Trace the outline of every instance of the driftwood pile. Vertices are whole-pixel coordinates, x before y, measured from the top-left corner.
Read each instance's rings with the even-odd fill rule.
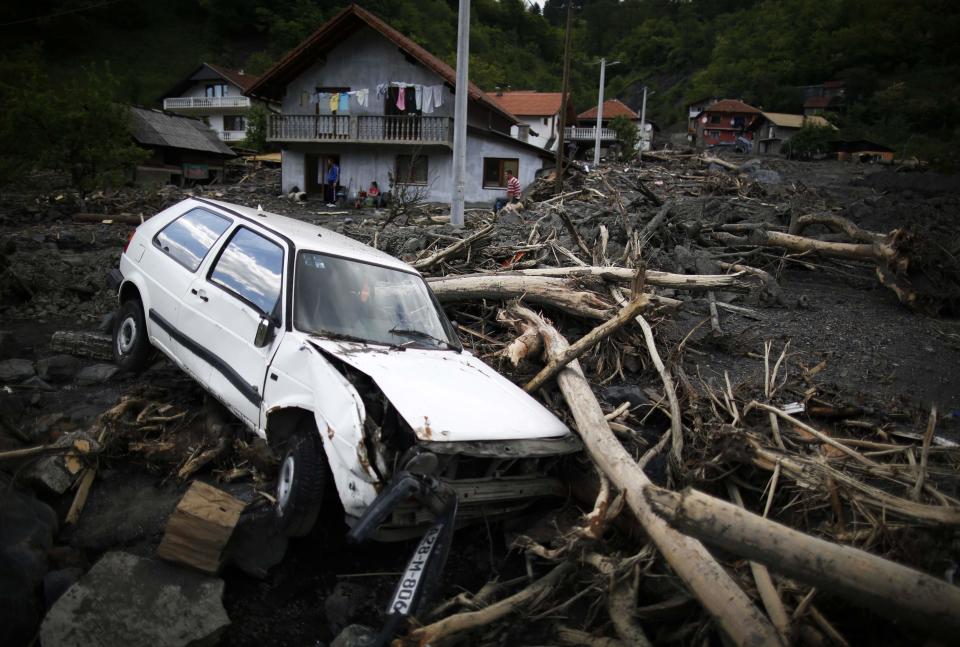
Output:
[[[947,640],[960,628],[960,592],[951,581],[956,567],[949,557],[960,519],[957,445],[937,435],[937,409],[925,420],[909,420],[910,412],[873,410],[851,405],[839,394],[817,387],[818,368],[794,363],[789,348],[767,342],[753,352],[763,383],[706,380],[686,353],[693,330],[678,344],[658,340],[657,329],[677,308],[702,303],[709,314],[702,323],[721,333],[719,311],[751,317],[782,299],[775,274],[791,260],[841,273],[846,263],[872,263],[905,304],[930,312],[952,307],[943,290],[920,291],[906,277],[925,260],[909,256],[910,232],[871,233],[830,213],[797,213],[804,187],[778,187],[790,202],[770,198],[766,187],[711,160],[658,156],[641,169],[602,168],[586,174],[573,171],[562,195],[552,196],[550,179],[541,180],[519,212],[473,213],[463,233],[428,226],[429,245],[408,259],[424,273],[470,349],[517,380],[574,427],[585,442],[592,480],[571,475],[571,489],[585,511],[577,523],[557,526],[555,537],[517,537],[512,546],[528,556],[528,578],[490,582],[474,593],[461,593],[416,620],[405,640],[411,644],[453,644],[478,639],[484,644],[518,644],[535,641],[574,645],[718,644],[718,635],[738,645],[847,644],[869,640],[914,643],[929,635]],[[403,252],[388,235],[357,227],[347,233],[395,253]],[[637,383],[633,395],[609,398],[605,384]],[[737,219],[723,216],[731,200],[739,203]]]

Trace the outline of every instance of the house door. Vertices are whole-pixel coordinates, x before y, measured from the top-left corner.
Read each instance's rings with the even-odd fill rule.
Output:
[[[322,167],[324,156],[313,154],[307,154],[305,157],[305,173],[303,190],[310,194],[321,194],[323,190],[323,179],[325,176],[323,172]]]
[[[319,156],[317,181],[323,188],[324,201],[329,204],[336,202],[336,196],[338,188],[341,184],[340,180],[342,177],[342,169],[340,165],[340,156],[333,154],[326,154]]]

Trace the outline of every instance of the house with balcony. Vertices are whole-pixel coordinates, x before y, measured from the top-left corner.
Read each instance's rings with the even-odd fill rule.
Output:
[[[563,94],[559,92],[510,91],[491,94],[491,98],[502,108],[519,119],[520,123],[511,129],[511,134],[522,141],[534,144],[550,151],[555,151],[558,138]],[[574,124],[576,116],[571,98],[568,94],[565,119],[567,124]]]
[[[625,117],[637,127],[637,150],[649,150],[652,144],[652,140],[655,127],[651,122],[641,123],[640,116],[621,101],[617,99],[604,100],[601,118],[601,125],[599,130],[602,153],[618,144],[617,132],[612,127],[612,121],[618,117]],[[595,106],[577,115],[576,125],[566,127],[564,138],[568,144],[574,144],[578,150],[587,150],[595,145],[597,132],[596,123],[598,110]]]
[[[351,197],[375,180],[382,190],[396,190],[402,185],[414,185],[432,202],[449,202],[453,196],[452,161],[454,99],[456,91],[468,93],[465,202],[489,204],[506,192],[506,170],[514,171],[524,186],[530,184],[549,155],[542,147],[513,138],[509,132],[520,121],[472,83],[463,89],[456,86],[455,70],[369,11],[352,4],[335,15],[265,73],[246,93],[251,97],[280,102],[279,114],[271,116],[267,138],[282,148],[282,190],[289,191],[296,187],[309,193],[330,195],[331,189]],[[337,183],[330,180],[333,164],[340,170]]]
[[[803,110],[805,116],[819,116],[833,112],[843,112],[845,105],[845,82],[834,80],[815,85],[802,87],[804,98]]]
[[[702,147],[707,147],[719,145],[736,145],[738,137],[752,141],[754,133],[750,130],[753,123],[759,118],[762,111],[739,100],[731,99],[723,99],[709,105],[698,114],[696,121],[695,142]]]
[[[201,119],[213,129],[222,141],[234,142],[246,139],[247,114],[252,105],[250,97],[243,95],[256,81],[258,77],[210,63],[203,63],[166,92],[163,98],[163,109],[168,112]]]

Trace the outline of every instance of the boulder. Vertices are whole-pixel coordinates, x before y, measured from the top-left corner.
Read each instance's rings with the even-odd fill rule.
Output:
[[[24,470],[23,475],[24,482],[35,488],[40,488],[51,493],[62,495],[70,488],[75,477],[66,469],[63,455],[52,455],[34,461]]]
[[[100,384],[108,381],[116,375],[119,369],[114,364],[100,363],[94,365],[83,367],[76,375],[76,382],[80,385],[87,385]]]
[[[352,623],[363,618],[368,618],[377,611],[372,603],[372,595],[370,590],[364,586],[353,582],[340,580],[335,586],[324,602],[325,615],[330,629],[333,633],[338,633]]]
[[[374,644],[377,637],[377,632],[373,629],[364,625],[354,624],[343,629],[330,644],[330,647],[368,647]]]
[[[269,569],[282,561],[288,545],[288,537],[277,522],[275,508],[268,506],[244,511],[235,529],[225,550],[226,559],[251,576],[262,579],[267,576]]]
[[[177,566],[120,552],[110,552],[103,556],[85,576],[63,593],[44,618],[40,631],[40,642],[45,647],[126,647],[130,645],[150,645],[156,647],[173,647],[215,643],[220,633],[230,622],[222,603],[223,581]]]
[[[32,361],[24,359],[8,359],[0,362],[0,383],[20,383],[34,376],[36,372]]]
[[[79,370],[81,365],[80,360],[71,355],[61,354],[42,359],[37,362],[37,373],[41,379],[51,382],[58,382],[67,381],[73,378]]]
[[[17,351],[19,347],[15,340],[13,332],[0,330],[0,359],[4,359],[11,358]]]

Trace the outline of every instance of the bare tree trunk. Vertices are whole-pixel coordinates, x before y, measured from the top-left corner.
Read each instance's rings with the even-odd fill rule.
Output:
[[[780,645],[776,630],[701,543],[672,530],[664,521],[655,515],[642,494],[643,487],[652,483],[612,433],[603,413],[577,361],[573,361],[558,374],[557,379],[564,397],[574,416],[580,434],[593,460],[625,496],[627,503],[654,543],[679,576],[717,622],[722,631],[737,645]],[[548,358],[558,357],[568,346],[566,340],[533,311],[515,305],[510,311],[537,327],[544,338]]]

